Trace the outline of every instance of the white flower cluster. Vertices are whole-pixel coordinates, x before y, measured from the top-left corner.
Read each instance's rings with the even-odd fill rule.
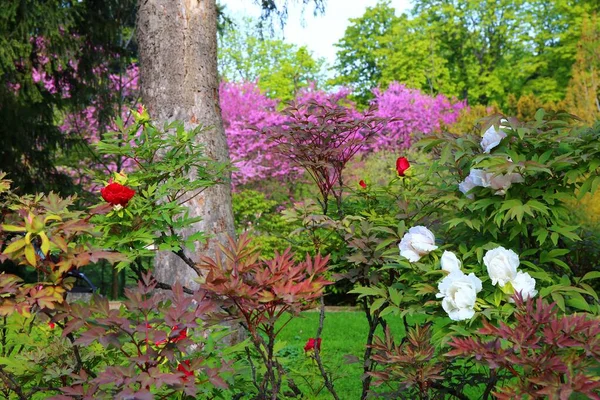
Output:
[[[478,294],[482,289],[482,281],[472,273],[467,275],[461,270],[462,264],[456,255],[449,251],[444,251],[441,260],[441,269],[449,273],[438,285],[437,298],[442,298],[442,306],[452,320],[458,321],[472,318],[475,313],[475,306]],[[515,292],[520,292],[524,300],[536,295],[535,284],[535,279],[528,274],[517,270],[520,263],[518,255],[513,250],[508,250],[503,247],[498,247],[486,252],[483,261],[493,285],[499,285],[502,289],[509,283]],[[416,226],[409,229],[402,239],[399,245],[400,255],[406,258],[411,262],[417,262],[424,256],[437,249],[433,233],[424,226]]]
[[[535,289],[535,279],[528,274],[517,270],[520,263],[518,255],[514,251],[505,249],[504,247],[497,247],[497,248],[487,251],[483,259],[484,264],[487,268],[488,273],[494,285],[498,284],[501,288],[510,283],[515,292],[520,292],[524,300],[534,296],[538,293]]]
[[[509,187],[514,183],[521,183],[524,181],[522,175],[518,173],[502,174],[493,174],[480,169],[472,169],[466,179],[459,184],[459,190],[469,198],[473,200],[473,194],[468,194],[469,191],[475,187],[493,188],[496,195],[504,195]],[[502,141],[507,135],[502,130],[497,131],[492,125],[484,134],[480,144],[485,154],[488,153]],[[500,129],[504,126],[500,124]],[[506,121],[502,119],[501,122]]]
[[[466,275],[461,269],[461,263],[453,252],[445,251],[441,259],[442,269],[450,273],[438,284],[439,293],[435,296],[442,299],[442,307],[448,314],[451,319],[457,321],[472,318],[475,313],[474,307],[477,299],[477,295],[482,289],[482,281],[472,273]]]

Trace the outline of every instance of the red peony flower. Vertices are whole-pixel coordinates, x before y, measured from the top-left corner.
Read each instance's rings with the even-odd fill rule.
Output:
[[[360,180],[359,182],[359,186],[360,186],[364,189],[368,188],[367,187],[367,185],[364,180]]]
[[[316,346],[316,347],[320,352],[321,347],[321,343],[322,339],[320,338],[316,339],[312,338],[309,338],[305,346],[304,345],[304,350],[305,352],[316,349],[315,348],[315,344]]]
[[[399,176],[405,176],[405,172],[409,167],[410,169],[410,164],[407,158],[405,157],[399,157],[396,161],[396,169]]]
[[[128,203],[131,198],[135,195],[135,191],[129,188],[118,183],[113,182],[109,184],[105,187],[101,189],[101,194],[104,200],[114,206],[119,205],[125,207]]]
[[[194,371],[191,370],[190,360],[184,360],[183,363],[178,364],[177,369],[178,371],[183,373],[185,375],[184,376],[183,380],[187,380],[188,377],[194,376]]]

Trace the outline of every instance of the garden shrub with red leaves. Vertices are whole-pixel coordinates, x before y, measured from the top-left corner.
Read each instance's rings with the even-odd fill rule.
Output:
[[[204,257],[200,266],[209,272],[202,288],[216,296],[226,299],[229,312],[242,321],[242,325],[247,329],[254,347],[266,369],[263,378],[256,377],[257,372],[250,357],[250,349],[247,350],[253,370],[254,383],[259,392],[259,398],[277,399],[282,386],[282,377],[285,373],[275,354],[275,344],[277,336],[290,319],[300,312],[315,307],[317,301],[323,294],[324,287],[332,283],[325,279],[329,257],[316,256],[312,258],[307,255],[305,260],[301,262],[295,261],[294,254],[288,250],[277,254],[270,260],[261,259],[259,251],[251,246],[251,239],[246,235],[242,235],[237,242],[230,238],[228,247],[222,247],[222,252],[217,254],[215,259]],[[276,326],[278,321],[286,314],[290,317],[282,326]]]
[[[506,380],[494,393],[497,398],[502,399],[529,398],[569,399],[572,394],[579,393],[591,399],[600,399],[600,378],[597,371],[600,366],[600,319],[595,316],[583,314],[559,315],[555,303],[549,304],[541,299],[525,301],[517,294],[515,298],[516,309],[514,316],[515,322],[509,325],[500,321],[497,327],[484,320],[482,328],[473,337],[455,338],[448,344],[454,349],[447,354],[453,357],[471,357],[495,370],[508,371],[514,379]]]
[[[129,396],[142,399],[157,396],[164,398],[182,394],[194,397],[199,395],[208,396],[216,388],[223,389],[229,387],[221,375],[231,371],[229,362],[218,352],[209,351],[206,345],[207,338],[200,339],[200,330],[205,330],[224,317],[218,313],[218,304],[210,299],[204,291],[198,290],[192,295],[185,295],[180,284],[175,284],[172,291],[155,291],[157,281],[146,273],[135,289],[126,289],[126,300],[120,309],[111,309],[106,298],[95,295],[89,306],[75,304],[69,305],[51,320],[58,322],[67,321],[62,330],[63,336],[73,333],[76,338],[74,344],[85,347],[98,343],[109,353],[113,349],[117,350],[104,368],[95,368],[84,362],[79,369],[61,378],[69,384],[60,388],[63,394],[53,399],[92,398],[123,398]],[[188,329],[198,334],[188,335]],[[215,330],[213,339],[220,335]]]
[[[341,209],[343,190],[342,172],[349,160],[360,151],[367,150],[367,145],[377,132],[381,130],[390,119],[375,117],[375,109],[369,109],[362,114],[338,104],[333,101],[318,102],[314,100],[308,100],[291,104],[281,112],[287,119],[284,124],[263,128],[262,132],[277,144],[276,151],[293,163],[306,170],[317,185],[321,196],[320,202],[323,209],[323,213],[327,215],[328,205],[328,200],[332,195],[336,201],[339,213]]]

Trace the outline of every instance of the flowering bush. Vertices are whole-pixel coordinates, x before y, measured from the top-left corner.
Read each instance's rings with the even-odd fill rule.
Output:
[[[453,243],[462,243],[466,257],[476,256],[480,264],[485,252],[500,246],[516,250],[521,258],[520,263],[528,269],[520,274],[516,269],[519,263],[514,256],[491,257],[500,254],[502,250],[493,251],[486,259],[491,278],[502,287],[510,281],[506,293],[512,293],[516,285],[525,297],[534,295],[536,290],[532,279],[548,287],[539,291],[542,296],[551,295],[561,309],[566,305],[584,311],[593,311],[598,307],[584,297],[595,295],[587,285],[572,289],[587,271],[583,271],[571,261],[570,250],[580,238],[569,214],[566,202],[584,195],[596,187],[592,182],[600,182],[600,155],[597,144],[600,133],[597,129],[570,127],[570,115],[549,113],[539,110],[535,121],[523,122],[497,115],[483,122],[484,136],[436,134],[419,142],[424,149],[431,151],[445,182],[440,185],[432,205],[442,212],[441,216],[446,228],[446,241]],[[502,296],[502,292],[497,292],[496,303]],[[579,277],[573,276],[573,271],[578,271]]]
[[[511,378],[498,382],[499,386],[494,394],[496,398],[503,399],[521,398],[525,396],[536,399],[549,398],[569,398],[578,392],[593,399],[600,397],[600,381],[597,374],[594,370],[600,361],[600,322],[598,318],[584,315],[559,315],[555,304],[549,304],[541,299],[524,301],[518,294],[515,298],[516,308],[513,324],[500,323],[497,328],[484,320],[482,328],[473,337],[455,338],[448,344],[454,349],[447,354],[451,356],[470,356],[490,367],[498,375],[506,371]]]
[[[410,136],[419,133],[427,135],[440,130],[443,125],[449,125],[457,121],[461,110],[467,105],[463,102],[452,101],[442,95],[431,97],[416,89],[411,89],[397,82],[392,82],[386,90],[376,89],[372,90],[375,97],[372,102],[377,108],[376,116],[393,120],[376,135],[369,147],[374,151],[395,148],[408,149],[414,141]]]

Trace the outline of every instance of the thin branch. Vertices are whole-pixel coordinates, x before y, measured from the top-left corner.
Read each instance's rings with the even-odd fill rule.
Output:
[[[29,396],[25,395],[22,390],[20,385],[6,372],[4,370],[0,365],[0,378],[10,390],[11,390],[17,395],[19,399],[24,400],[28,400]]]
[[[321,296],[320,303],[321,301],[319,324],[315,338],[316,343],[314,347],[315,355],[315,359],[319,368],[321,374],[324,380],[324,384],[335,400],[339,400],[339,396],[337,394],[335,390],[332,382],[324,367],[319,353],[320,353],[318,342],[322,332],[324,324],[325,315],[325,311],[324,296]]]

